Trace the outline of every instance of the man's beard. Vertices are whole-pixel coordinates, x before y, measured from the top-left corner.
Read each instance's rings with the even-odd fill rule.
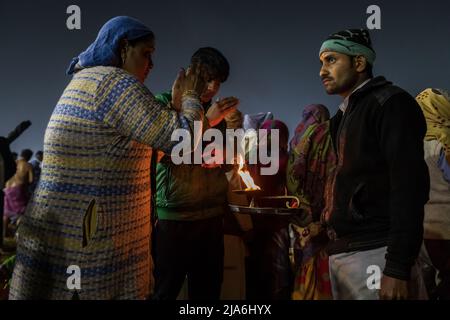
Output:
[[[340,84],[342,85],[337,85],[335,80],[333,78],[333,81],[335,85],[330,87],[326,87],[325,89],[328,95],[339,95],[345,92],[352,90],[355,86],[358,80],[358,78],[357,77],[353,77],[353,78],[344,79],[346,80]]]

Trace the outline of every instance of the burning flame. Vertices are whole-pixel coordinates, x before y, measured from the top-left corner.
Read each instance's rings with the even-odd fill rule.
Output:
[[[245,191],[249,191],[260,190],[262,189],[257,185],[255,184],[253,179],[250,174],[247,170],[242,170],[244,166],[244,161],[241,154],[240,156],[239,154],[239,166],[238,173],[241,177],[246,186],[246,187]]]

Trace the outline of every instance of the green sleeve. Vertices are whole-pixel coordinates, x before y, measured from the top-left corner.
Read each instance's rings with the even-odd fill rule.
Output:
[[[171,103],[172,98],[171,93],[172,92],[168,91],[166,92],[165,92],[155,95],[156,100],[164,105],[167,105],[170,101]]]

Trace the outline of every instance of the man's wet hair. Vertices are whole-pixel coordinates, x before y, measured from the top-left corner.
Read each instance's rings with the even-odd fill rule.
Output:
[[[28,162],[32,157],[33,153],[33,151],[29,149],[24,149],[23,151],[22,149],[20,156],[25,160]]]
[[[207,71],[209,75],[209,80],[214,80],[216,79],[223,83],[226,81],[229,75],[229,64],[227,60],[222,53],[218,50],[214,48],[210,47],[204,47],[199,49],[195,52],[191,58],[191,64],[198,64],[206,67]]]

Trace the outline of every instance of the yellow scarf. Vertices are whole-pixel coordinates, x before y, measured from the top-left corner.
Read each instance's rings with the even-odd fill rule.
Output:
[[[450,164],[450,99],[448,93],[443,90],[428,88],[419,94],[416,99],[423,111],[427,124],[427,132],[424,140],[436,140],[442,143],[447,160]]]

